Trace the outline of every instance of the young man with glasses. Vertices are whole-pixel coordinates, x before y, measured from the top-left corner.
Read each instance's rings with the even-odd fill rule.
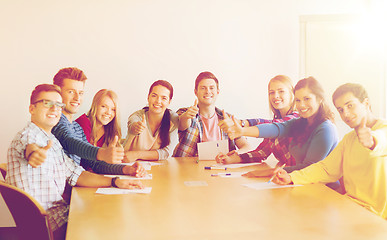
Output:
[[[19,188],[27,192],[38,201],[47,212],[49,216],[50,225],[53,231],[55,239],[64,239],[65,235],[69,208],[68,199],[63,198],[66,182],[72,186],[76,185],[86,187],[109,187],[113,186],[121,188],[143,188],[141,182],[131,180],[106,177],[88,172],[78,165],[65,154],[60,143],[51,132],[52,128],[58,123],[63,109],[65,105],[62,102],[61,93],[58,86],[47,84],[37,85],[31,95],[29,110],[31,116],[31,120],[25,128],[19,132],[13,140],[8,150],[7,161],[7,169],[6,182]],[[26,155],[25,150],[27,146],[33,144],[37,146],[46,157],[44,162],[37,167],[31,167],[27,159],[33,152],[31,152]]]

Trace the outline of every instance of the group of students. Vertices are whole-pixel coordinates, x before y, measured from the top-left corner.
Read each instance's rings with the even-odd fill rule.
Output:
[[[69,200],[65,190],[66,182],[72,186],[143,188],[142,182],[137,181],[106,177],[98,174],[123,174],[141,177],[147,173],[138,161],[131,166],[120,163],[141,160],[161,160],[170,157],[191,157],[197,155],[197,143],[224,139],[228,139],[230,152],[217,154],[216,161],[220,163],[262,162],[272,153],[279,161],[275,168],[263,171],[258,170],[247,173],[247,177],[274,176],[273,182],[280,184],[335,183],[329,187],[337,188],[339,178],[346,195],[382,217],[387,219],[387,165],[386,160],[387,138],[387,121],[376,118],[372,113],[367,93],[361,85],[348,83],[339,87],[333,95],[333,102],[344,122],[354,130],[346,135],[339,144],[333,113],[328,107],[321,84],[312,77],[301,79],[294,87],[288,76],[278,75],[270,80],[268,86],[269,105],[275,119],[255,119],[239,120],[214,105],[220,90],[218,79],[210,72],[201,72],[195,80],[195,105],[174,112],[168,108],[173,97],[173,86],[165,80],[158,80],[151,85],[148,95],[148,105],[129,116],[127,127],[128,131],[126,138],[122,139],[118,97],[112,90],[101,89],[94,97],[90,110],[77,119],[73,119],[82,103],[86,77],[79,68],[62,68],[54,77],[53,84],[39,84],[31,94],[30,104],[31,122],[16,136],[9,147],[6,182],[22,189],[36,198],[49,213],[51,226],[57,239],[63,238],[66,228]],[[264,138],[261,144],[252,152],[245,136]]]

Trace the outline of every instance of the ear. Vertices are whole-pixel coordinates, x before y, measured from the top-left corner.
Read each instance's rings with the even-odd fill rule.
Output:
[[[36,106],[32,104],[30,104],[29,109],[30,114],[33,114],[34,110]]]
[[[194,89],[194,93],[197,98],[197,89]]]

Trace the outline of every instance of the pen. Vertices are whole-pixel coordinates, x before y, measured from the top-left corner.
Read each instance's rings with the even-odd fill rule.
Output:
[[[214,169],[221,170],[219,169],[224,170],[222,169],[226,170],[227,170],[227,167],[215,167],[207,166],[209,167],[204,167],[205,170],[210,170]]]
[[[219,173],[217,174],[211,174],[212,177],[224,175],[225,176],[231,176],[231,173]]]
[[[285,167],[286,163],[285,163],[279,168],[278,169],[278,170],[274,172],[273,176],[269,179],[268,183],[269,183],[273,180],[277,173],[279,169],[283,168]]]

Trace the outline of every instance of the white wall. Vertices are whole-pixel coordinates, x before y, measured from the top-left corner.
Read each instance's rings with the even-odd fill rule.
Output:
[[[6,162],[6,152],[10,142],[17,132],[24,127],[29,118],[28,108],[30,93],[38,83],[52,83],[52,77],[62,67],[75,66],[84,70],[88,78],[84,104],[80,112],[87,112],[93,96],[100,88],[109,88],[117,92],[121,101],[121,113],[124,137],[126,133],[126,120],[129,115],[146,104],[147,91],[152,82],[159,79],[165,79],[172,83],[176,91],[171,108],[175,110],[180,107],[192,105],[194,100],[193,90],[195,77],[202,71],[212,71],[220,81],[221,94],[218,99],[218,106],[240,118],[255,117],[270,117],[267,99],[267,81],[276,74],[286,74],[296,82],[299,78],[299,15],[356,13],[361,12],[369,1],[363,0],[212,0],[187,1],[183,0],[135,0],[131,1],[117,0],[112,1],[92,0],[63,1],[47,0],[0,0],[0,77],[2,85],[0,89],[0,102],[2,106],[0,125],[0,162]],[[4,215],[0,206],[0,217]]]

